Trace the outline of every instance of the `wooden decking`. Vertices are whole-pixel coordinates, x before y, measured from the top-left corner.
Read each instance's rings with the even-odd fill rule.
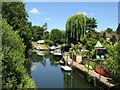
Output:
[[[80,70],[84,72],[87,72],[90,76],[92,76],[93,78],[96,78],[99,79],[100,82],[101,82],[110,88],[115,86],[115,84],[113,84],[107,80],[113,80],[110,78],[109,77],[105,77],[101,75],[101,76],[93,70],[89,70],[89,72],[88,72],[88,69],[83,65],[71,60],[72,60],[69,55],[68,56],[63,55],[64,61],[66,61],[67,63],[70,64],[70,62],[72,66],[78,68]],[[100,79],[99,78],[100,78]]]

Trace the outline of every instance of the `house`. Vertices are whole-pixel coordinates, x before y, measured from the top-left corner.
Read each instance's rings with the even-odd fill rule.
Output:
[[[119,38],[120,38],[120,35],[119,34],[115,34],[107,33],[106,35],[106,39],[109,40],[111,39],[109,38],[113,38],[111,37],[115,36]]]
[[[106,34],[106,40],[109,40],[114,36],[118,37],[120,40],[120,34],[107,33]],[[97,34],[96,37],[99,38],[103,35],[100,34]]]
[[[119,23],[117,30],[117,34],[120,34],[120,25]]]
[[[120,22],[117,29],[117,34],[120,35]],[[120,37],[119,38],[120,40]]]
[[[37,44],[45,44],[45,40],[39,40],[38,39]]]

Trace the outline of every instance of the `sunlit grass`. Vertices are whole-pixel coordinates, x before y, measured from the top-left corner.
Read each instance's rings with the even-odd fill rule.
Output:
[[[45,49],[49,49],[49,47],[45,44],[38,44],[36,42],[32,43],[33,48],[34,47],[38,47],[39,46]]]

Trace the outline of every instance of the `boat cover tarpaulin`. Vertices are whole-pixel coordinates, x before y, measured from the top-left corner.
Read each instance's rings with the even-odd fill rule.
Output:
[[[105,73],[106,72],[102,69],[95,69],[96,72],[104,76],[109,77],[111,77],[109,75]]]

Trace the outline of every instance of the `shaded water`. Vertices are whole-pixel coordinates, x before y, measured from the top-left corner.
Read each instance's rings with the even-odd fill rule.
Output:
[[[73,72],[65,72],[62,70],[61,69],[61,64],[60,66],[59,61],[61,58],[53,56],[54,55],[50,54],[49,53],[43,56],[36,55],[38,54],[35,52],[33,52],[31,53],[29,58],[32,63],[31,68],[31,76],[34,81],[35,81],[37,88],[93,88],[93,86],[89,83],[82,77],[76,73],[72,71]]]

